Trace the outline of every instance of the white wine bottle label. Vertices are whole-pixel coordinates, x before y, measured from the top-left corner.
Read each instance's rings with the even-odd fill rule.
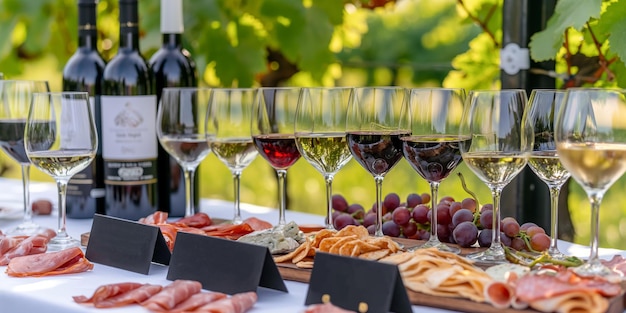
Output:
[[[143,95],[139,96],[101,96],[102,155],[104,160],[105,184],[132,184],[138,182],[156,182],[156,162],[158,150],[155,124],[156,120],[156,95]]]

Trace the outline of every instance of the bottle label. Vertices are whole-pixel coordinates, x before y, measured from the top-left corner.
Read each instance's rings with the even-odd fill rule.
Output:
[[[156,95],[142,95],[140,96],[101,96],[102,151],[104,160],[105,184],[121,184],[152,183],[156,182],[156,162],[158,150],[155,123],[156,125]]]

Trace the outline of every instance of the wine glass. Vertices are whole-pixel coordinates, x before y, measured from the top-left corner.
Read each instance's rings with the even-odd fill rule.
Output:
[[[411,120],[411,136],[402,137],[404,157],[418,174],[431,184],[431,215],[429,240],[419,248],[435,247],[440,250],[459,254],[460,249],[446,245],[439,240],[437,229],[437,206],[438,200],[437,196],[439,185],[462,161],[460,147],[469,143],[470,137],[466,135],[460,135],[459,130],[465,98],[465,89],[425,88],[417,88],[410,91],[409,103]]]
[[[251,123],[257,90],[253,88],[217,88],[212,91],[209,102],[209,109],[207,113],[207,119],[206,132],[209,145],[213,152],[230,170],[233,176],[234,184],[234,214],[233,223],[238,224],[242,223],[240,211],[240,179],[242,171],[251,163],[258,154],[251,136]]]
[[[382,184],[384,177],[397,163],[402,157],[402,142],[400,138],[410,135],[410,116],[406,112],[408,108],[408,100],[407,89],[400,87],[364,87],[355,89],[353,97],[348,110],[346,125],[346,131],[349,149],[354,159],[366,170],[373,175],[376,187],[376,220],[374,236],[383,236],[382,223]]]
[[[570,174],[561,163],[557,154],[554,132],[554,122],[565,94],[565,90],[538,89],[532,91],[530,96],[528,105],[525,109],[523,117],[530,125],[534,135],[534,143],[528,159],[528,164],[531,169],[541,180],[547,184],[550,194],[551,230],[551,241],[548,249],[548,253],[552,258],[564,260],[566,256],[558,250],[558,204],[560,189],[570,176]]]
[[[29,185],[30,167],[30,162],[24,149],[24,130],[29,111],[32,94],[36,92],[46,92],[50,90],[46,81],[8,80],[2,80],[0,83],[0,146],[5,153],[20,164],[22,176],[23,194],[23,221],[15,228],[6,233],[11,236],[24,235],[30,235],[38,232],[43,228],[32,222],[32,209],[30,203]]]
[[[295,135],[298,149],[304,158],[318,171],[323,175],[326,186],[326,220],[325,225],[327,229],[334,229],[334,223],[332,213],[332,182],[335,175],[350,159],[352,155],[347,145],[347,140],[345,131],[348,106],[353,93],[353,88],[347,87],[316,87],[314,88],[303,88],[298,104],[295,125]]]
[[[467,145],[461,145],[461,151],[463,160],[468,166],[489,188],[493,198],[492,241],[490,247],[484,251],[468,255],[468,258],[487,263],[506,263],[505,252],[501,242],[500,231],[500,199],[502,189],[523,169],[527,162],[528,155],[532,149],[533,135],[527,122],[522,119],[523,111],[527,101],[525,90],[510,89],[495,91],[474,91],[470,92],[463,116],[460,131],[461,136],[471,135],[471,142]]]
[[[286,181],[287,169],[293,165],[300,157],[300,153],[297,148],[294,133],[295,113],[301,88],[289,87],[281,88],[258,88],[254,111],[252,119],[251,134],[258,153],[275,169],[278,178],[279,218],[278,225],[279,229],[286,224],[285,214],[286,206]]]
[[[58,204],[58,226],[57,235],[48,242],[48,251],[56,251],[80,245],[79,241],[69,236],[66,230],[66,193],[67,185],[72,176],[86,168],[95,157],[98,141],[94,118],[92,114],[87,92],[59,92],[55,93],[34,93],[25,129],[24,144],[27,156],[35,167],[54,178],[57,184],[59,197]]]
[[[193,185],[195,172],[198,166],[211,151],[207,141],[205,125],[206,121],[206,112],[211,91],[211,88],[200,88],[190,87],[188,88],[164,88],[161,97],[161,104],[157,113],[157,135],[160,143],[167,152],[176,160],[183,170],[185,181],[185,216],[189,217],[196,213],[193,193],[195,189]]]
[[[590,256],[585,264],[575,269],[578,274],[589,276],[595,275],[604,276],[615,274],[600,262],[598,255],[599,208],[604,195],[614,182],[620,178],[626,170],[626,126],[622,120],[626,114],[626,90],[620,89],[596,89],[574,88],[567,90],[562,106],[559,111],[555,126],[556,146],[559,157],[563,165],[587,193],[591,206],[591,231]]]

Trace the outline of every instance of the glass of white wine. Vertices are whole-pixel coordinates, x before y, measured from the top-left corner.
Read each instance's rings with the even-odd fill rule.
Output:
[[[156,129],[159,142],[168,153],[176,160],[183,170],[185,179],[185,196],[186,202],[185,216],[189,217],[196,213],[193,193],[195,189],[193,185],[195,172],[198,166],[210,152],[210,148],[206,139],[205,125],[206,121],[206,112],[211,92],[211,88],[201,88],[190,87],[186,88],[164,88],[162,92],[161,104],[157,113]]]
[[[601,202],[605,193],[626,171],[626,124],[623,119],[626,114],[626,90],[620,89],[596,89],[575,88],[567,90],[562,107],[559,111],[555,126],[556,144],[557,152],[563,165],[587,193],[591,206],[591,231],[590,256],[585,264],[575,269],[578,274],[589,276],[605,276],[616,274],[601,263],[598,255],[599,233],[599,211]]]
[[[532,91],[529,99],[529,103],[525,109],[523,118],[530,124],[534,135],[534,142],[532,151],[529,156],[528,164],[532,171],[548,186],[550,194],[551,233],[550,242],[548,253],[553,259],[564,259],[568,257],[558,250],[558,206],[559,194],[562,186],[569,179],[570,175],[559,159],[556,149],[556,143],[554,133],[554,122],[565,94],[565,90],[543,89],[537,89]]]
[[[230,170],[233,176],[234,186],[234,217],[232,223],[237,224],[242,223],[240,208],[240,179],[242,171],[254,160],[258,153],[252,138],[251,124],[257,89],[251,88],[214,88],[211,94],[207,113],[206,134],[209,145],[213,152]]]
[[[86,168],[94,159],[98,144],[97,134],[94,119],[87,92],[57,92],[55,93],[37,93],[33,94],[29,113],[26,124],[24,138],[24,144],[27,156],[35,167],[54,178],[58,188],[58,227],[56,237],[52,238],[48,244],[48,250],[53,252],[80,245],[79,241],[69,236],[66,230],[66,193],[67,185],[72,176]]]
[[[471,143],[467,145],[461,145],[461,152],[463,160],[467,165],[489,188],[493,198],[492,239],[490,247],[484,251],[468,255],[467,257],[485,263],[506,263],[505,252],[501,241],[500,222],[500,199],[502,190],[527,165],[527,159],[533,145],[533,135],[532,130],[527,130],[530,126],[522,118],[527,99],[525,90],[515,89],[508,90],[480,91],[474,91],[470,92],[460,128],[460,135],[471,135]]]
[[[295,124],[295,133],[297,146],[304,159],[323,175],[326,187],[326,229],[335,229],[332,213],[332,182],[335,175],[344,165],[348,163],[352,156],[347,144],[347,140],[345,131],[347,110],[353,93],[353,88],[347,87],[317,87],[303,89],[299,98]]]

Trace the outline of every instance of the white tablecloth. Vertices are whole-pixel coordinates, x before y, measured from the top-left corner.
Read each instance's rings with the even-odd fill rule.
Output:
[[[99,285],[128,281],[166,285],[171,282],[165,279],[168,267],[153,264],[148,275],[143,275],[98,264],[95,264],[93,271],[84,273],[38,278],[18,278],[8,277],[0,267],[0,313],[25,312],[104,312],[104,310],[91,308],[74,303],[71,297],[77,295],[91,295]],[[258,301],[250,313],[295,313],[303,311],[308,285],[296,282],[285,281],[289,294],[264,288],[258,288]],[[5,204],[15,207],[21,196],[21,182],[0,178],[0,208]],[[201,210],[216,218],[232,218],[232,202],[204,199],[201,203]],[[246,204],[242,204],[242,218],[253,216],[272,222],[278,221],[277,210]],[[53,184],[35,183],[31,187],[31,199],[48,199],[56,204],[56,188]],[[90,231],[92,219],[77,220],[68,218],[67,228],[70,235],[79,239],[80,234]],[[316,215],[287,211],[286,216],[287,220],[293,220],[299,223],[322,224],[324,217]],[[568,254],[587,258],[589,251],[587,247],[561,241],[560,249]],[[33,221],[41,225],[56,229],[56,213],[52,216],[35,216]],[[5,215],[0,221],[0,230],[7,231],[19,223],[21,219],[7,218],[15,215]],[[106,312],[147,312],[141,306],[134,305],[116,309],[107,309]],[[618,254],[626,255],[624,251],[612,249],[601,249],[601,256],[608,257]],[[412,311],[432,313],[451,311],[415,306]]]

